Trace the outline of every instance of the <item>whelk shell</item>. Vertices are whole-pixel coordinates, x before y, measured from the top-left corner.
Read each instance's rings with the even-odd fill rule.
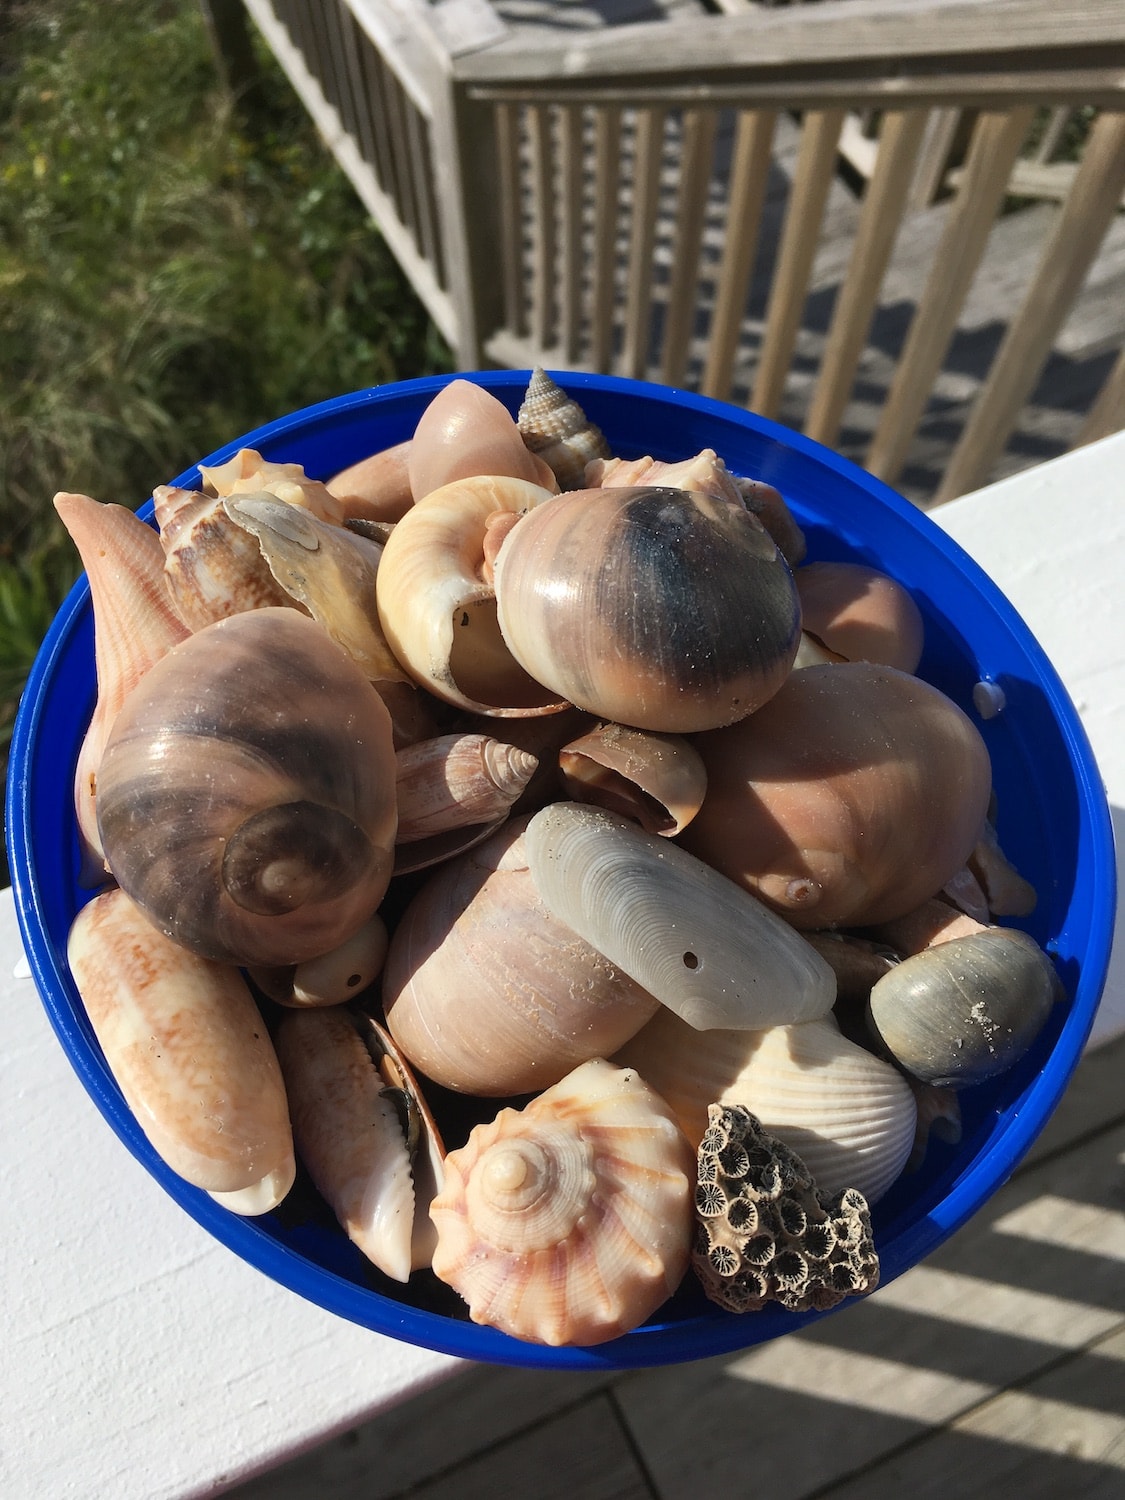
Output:
[[[164,569],[170,593],[178,614],[192,632],[218,620],[249,609],[290,604],[290,599],[272,576],[255,538],[233,522],[220,497],[160,485],[154,492],[154,509],[165,557]]]
[[[221,497],[239,494],[253,494],[265,492],[286,503],[305,509],[319,520],[342,527],[345,512],[342,505],[323,483],[308,477],[302,465],[294,463],[276,463],[266,460],[254,449],[241,449],[226,463],[216,466],[199,466],[206,488]]]
[[[277,1059],[263,1020],[238,969],[197,958],[158,932],[125,892],[116,887],[96,897],[79,911],[68,938],[68,960],[88,1017],[109,1066],[141,1129],[169,1167],[195,1186],[221,1196],[226,1206],[256,1213],[268,1211],[285,1196],[294,1179],[295,1167],[286,1096]]]
[[[467,1301],[472,1320],[494,1326],[519,1338],[552,1345],[595,1345],[624,1333],[649,1317],[677,1287],[687,1268],[691,1241],[694,1162],[690,1148],[663,1102],[636,1074],[596,1059],[582,1065],[519,1112],[506,1108],[491,1123],[474,1128],[465,1147],[446,1157],[446,1185],[431,1207],[439,1236],[432,1269]]]
[[[550,913],[539,896],[526,863],[522,820],[510,823],[483,844],[436,869],[404,910],[392,938],[383,980],[383,998],[388,1029],[411,1062],[433,1080],[458,1091],[486,1096],[527,1093],[555,1083],[577,1064],[616,1049],[654,1014],[659,1002]]]
[[[832,1195],[853,1186],[874,1204],[898,1177],[913,1147],[917,1109],[909,1083],[896,1068],[844,1037],[832,1015],[797,1025],[771,1027],[762,1031],[695,1030],[664,1009],[615,1054],[615,1061],[634,1068],[669,1102],[690,1142],[698,1146],[706,1129],[709,1104],[742,1105],[801,1157],[821,1189]]]
[[[572,803],[554,803],[530,818],[525,839],[528,863],[539,894],[552,913],[694,1028],[756,1028],[823,1017],[831,1008],[837,991],[831,969],[802,936],[753,897],[684,851],[608,810]]]

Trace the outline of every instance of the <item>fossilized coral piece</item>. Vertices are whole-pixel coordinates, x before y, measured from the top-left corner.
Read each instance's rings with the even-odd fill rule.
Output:
[[[791,1311],[828,1310],[850,1295],[869,1292],[878,1284],[879,1264],[873,1243],[867,1201],[857,1189],[848,1188],[834,1198],[820,1192],[800,1156],[762,1128],[756,1116],[742,1106],[711,1105],[709,1123],[699,1150],[696,1201],[697,1229],[692,1263],[708,1297],[730,1312],[756,1311],[772,1299]]]

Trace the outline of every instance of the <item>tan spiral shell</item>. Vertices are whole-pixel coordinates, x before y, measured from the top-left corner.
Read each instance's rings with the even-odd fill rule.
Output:
[[[615,1337],[645,1321],[675,1289],[686,1270],[690,1249],[695,1165],[692,1152],[666,1105],[635,1073],[596,1059],[585,1063],[522,1110],[504,1109],[492,1122],[474,1128],[465,1147],[446,1156],[444,1188],[430,1208],[439,1236],[432,1269],[467,1301],[472,1318],[526,1340],[554,1345],[593,1345]]]

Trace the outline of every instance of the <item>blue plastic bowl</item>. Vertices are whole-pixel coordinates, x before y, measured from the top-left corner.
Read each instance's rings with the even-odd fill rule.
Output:
[[[1003,713],[979,725],[992,757],[1002,846],[1040,894],[1026,928],[1054,956],[1068,996],[1023,1062],[999,1079],[962,1093],[964,1133],[958,1146],[932,1143],[921,1171],[902,1177],[873,1213],[884,1283],[924,1258],[981,1207],[1013,1171],[1057,1105],[1089,1034],[1107,969],[1115,909],[1115,870],[1109,812],[1096,765],[1075,709],[1041,648],[1003,595],[954,542],[896,493],[829,450],[743,410],[669,389],[610,377],[570,374],[558,377],[623,456],[683,457],[712,446],[732,470],[772,483],[784,494],[807,534],[810,559],[854,559],[883,568],[911,591],[924,615],[928,644],[919,672],[972,715],[971,689],[981,679],[1000,685],[1007,700]],[[91,1097],[123,1142],[184,1209],[220,1241],[274,1280],[346,1319],[415,1344],[480,1361],[560,1368],[610,1368],[671,1363],[719,1354],[793,1331],[812,1319],[771,1306],[740,1318],[708,1303],[691,1279],[647,1324],[612,1342],[585,1350],[533,1346],[471,1323],[456,1298],[426,1275],[404,1288],[381,1277],[348,1242],[322,1204],[307,1193],[261,1219],[239,1219],[170,1172],[151,1150],[107,1069],[71,979],[64,953],[71,920],[90,894],[77,884],[78,850],[70,793],[76,756],[95,698],[92,621],[87,584],[81,579],[61,607],[33,667],[15,725],[7,791],[7,837],[17,911],[34,979],[58,1038]],[[320,479],[408,436],[443,378],[437,376],[357,393],[292,414],[233,442],[204,461],[215,465],[246,445],[277,461],[296,461]],[[527,371],[473,374],[515,412],[526,386]],[[172,482],[194,488],[201,478],[194,468]]]

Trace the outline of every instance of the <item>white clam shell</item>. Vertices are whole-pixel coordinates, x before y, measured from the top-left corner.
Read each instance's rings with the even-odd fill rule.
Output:
[[[853,1186],[874,1204],[901,1173],[914,1145],[917,1111],[910,1083],[893,1067],[844,1037],[832,1017],[759,1031],[695,1031],[669,1011],[662,1011],[617,1053],[614,1060],[632,1066],[668,1101],[693,1145],[703,1138],[710,1103],[742,1104],[804,1160],[820,1189],[831,1196]]]
[[[552,913],[694,1028],[755,1028],[811,1020],[830,1011],[836,996],[835,975],[819,954],[791,927],[747,893],[688,853],[610,811],[574,803],[553,803],[530,820],[525,837],[528,863],[539,894]]]

